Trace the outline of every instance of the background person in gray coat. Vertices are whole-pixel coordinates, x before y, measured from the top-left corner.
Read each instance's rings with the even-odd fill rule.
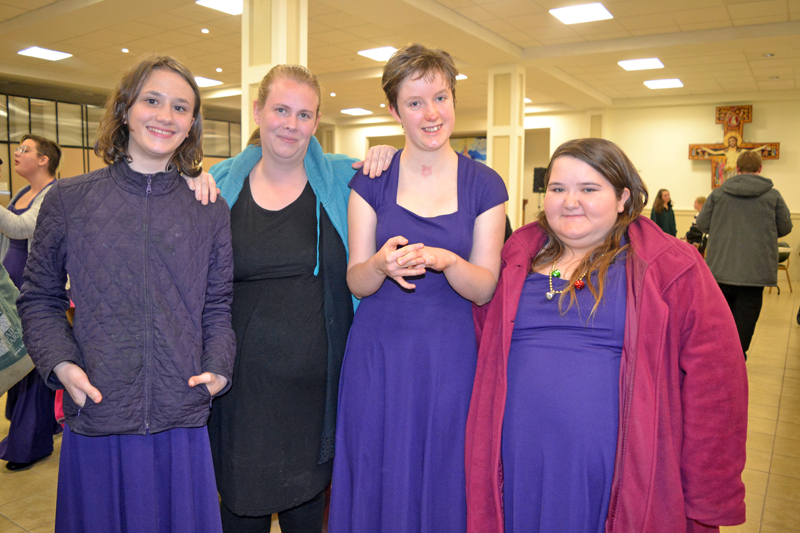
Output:
[[[789,209],[781,195],[773,186],[772,181],[759,175],[762,168],[761,155],[756,152],[742,152],[737,159],[737,170],[740,174],[725,181],[721,187],[712,191],[697,218],[697,227],[709,236],[706,260],[730,307],[735,320],[745,358],[762,307],[763,287],[777,285],[778,250],[777,239],[790,233],[792,226]]]

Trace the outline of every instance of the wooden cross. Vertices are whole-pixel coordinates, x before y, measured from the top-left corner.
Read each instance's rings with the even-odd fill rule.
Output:
[[[760,152],[762,159],[779,159],[780,143],[744,143],[742,137],[743,125],[752,121],[752,105],[746,106],[716,107],[716,124],[723,124],[724,132],[724,138],[723,143],[707,144],[689,144],[689,160],[711,160],[712,166],[712,189],[720,186],[727,179],[736,175],[736,161],[741,151],[756,151]]]

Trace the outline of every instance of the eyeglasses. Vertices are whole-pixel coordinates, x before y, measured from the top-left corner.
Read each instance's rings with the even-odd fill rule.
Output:
[[[38,151],[27,145],[18,145],[15,150],[15,155],[20,155],[28,152],[32,150],[33,150],[40,155],[44,156],[45,155]]]

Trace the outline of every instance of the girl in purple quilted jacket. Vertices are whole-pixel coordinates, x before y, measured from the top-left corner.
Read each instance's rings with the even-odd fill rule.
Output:
[[[61,450],[55,531],[150,532],[221,532],[220,515],[206,424],[212,398],[230,386],[236,339],[231,328],[232,262],[229,211],[224,201],[206,205],[198,203],[180,175],[199,175],[202,156],[202,122],[199,91],[189,70],[169,56],[150,56],[124,75],[108,102],[94,150],[110,166],[54,184],[42,206],[18,304],[23,323],[24,341],[42,377],[52,389],[64,388],[65,427]],[[68,274],[76,308],[73,328],[64,315],[69,303],[65,289]]]

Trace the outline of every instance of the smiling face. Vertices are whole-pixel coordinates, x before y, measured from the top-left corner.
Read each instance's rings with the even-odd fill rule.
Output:
[[[449,139],[454,127],[455,119],[454,104],[451,90],[441,74],[437,72],[431,79],[425,76],[415,79],[416,74],[403,81],[399,88],[397,100],[397,110],[390,106],[390,112],[405,130],[407,150],[435,151],[449,145]]]
[[[15,150],[14,159],[14,163],[17,174],[27,179],[35,175],[46,163],[45,158],[38,151],[37,143],[32,139],[27,139],[20,143],[20,148]]]
[[[129,130],[129,137],[127,151],[132,160],[130,166],[136,171],[149,174],[164,171],[176,150],[187,137],[194,121],[193,112],[195,101],[194,92],[189,84],[182,76],[171,70],[156,69],[143,84],[140,91],[127,113],[125,121]]]
[[[663,190],[661,194],[661,199],[663,202],[664,206],[667,206],[670,201],[670,194],[668,190]]]
[[[317,129],[319,118],[317,113],[319,102],[316,92],[309,85],[285,78],[280,78],[272,82],[264,105],[259,109],[258,102],[254,102],[254,120],[259,125],[263,157],[268,158],[275,162],[301,164],[305,156],[310,139]]]
[[[548,224],[563,243],[574,252],[578,253],[591,250],[602,243],[616,222],[618,214],[622,212],[631,192],[625,188],[618,199],[615,189],[606,178],[589,165],[578,159],[568,156],[559,156],[553,161],[544,201],[544,209]]]

